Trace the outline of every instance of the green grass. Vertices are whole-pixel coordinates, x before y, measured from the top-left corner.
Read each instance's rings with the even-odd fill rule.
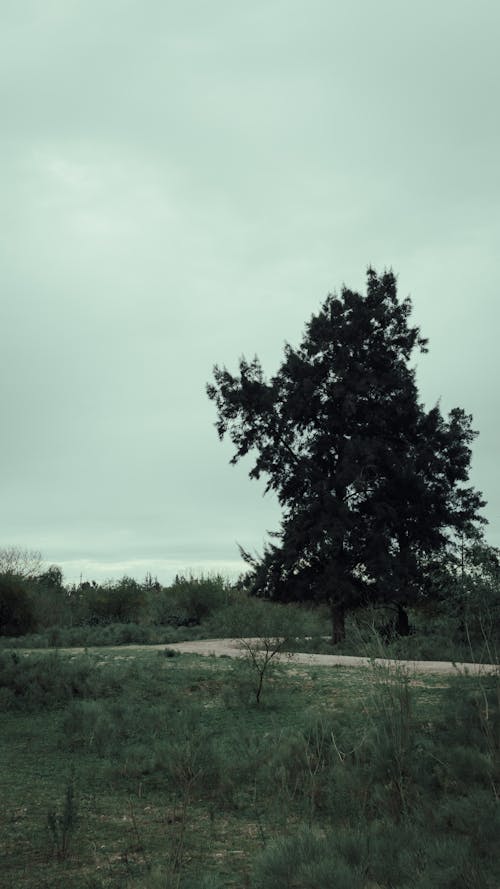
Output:
[[[274,666],[266,679],[260,706],[255,705],[254,678],[246,662],[184,655],[164,658],[157,652],[107,648],[83,654],[5,653],[0,657],[0,690],[9,708],[3,712],[0,729],[0,770],[4,780],[0,816],[1,889],[63,889],[206,889],[220,887],[295,889],[497,889],[495,814],[499,789],[498,678],[407,677],[368,669]],[[75,794],[68,816],[68,792]]]

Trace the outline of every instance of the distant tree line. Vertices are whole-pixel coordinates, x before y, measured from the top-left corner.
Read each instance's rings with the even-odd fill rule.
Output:
[[[0,636],[18,636],[41,631],[48,627],[99,626],[118,623],[152,624],[179,627],[197,625],[217,607],[222,606],[232,585],[220,575],[201,577],[177,575],[171,584],[163,586],[149,573],[142,582],[125,575],[119,580],[102,583],[83,581],[79,584],[65,585],[61,569],[55,564],[43,571],[41,557],[37,561],[33,553],[30,570],[26,570],[29,552],[24,550],[25,560],[3,559],[4,550],[0,549]]]
[[[128,576],[101,584],[93,580],[65,586],[61,569],[54,565],[29,576],[3,570],[0,548],[0,635],[10,647],[20,637],[27,637],[29,646],[114,645],[132,642],[140,644],[170,642],[191,636],[214,637],[284,635],[301,647],[315,639],[312,650],[325,651],[328,614],[325,603],[276,603],[254,596],[254,572],[244,575],[234,584],[220,575],[208,576],[178,575],[170,585],[162,586],[149,573],[142,582]],[[500,643],[500,551],[482,541],[464,542],[462,546],[427,565],[427,593],[413,606],[408,608],[409,637],[401,637],[397,608],[388,603],[362,605],[349,613],[348,637],[342,650],[346,653],[367,653],[366,644],[387,645],[392,656],[419,658],[493,661],[498,658]]]

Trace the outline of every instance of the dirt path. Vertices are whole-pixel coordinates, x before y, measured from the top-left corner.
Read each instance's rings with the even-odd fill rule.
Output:
[[[367,667],[373,664],[395,667],[402,667],[412,672],[442,674],[493,674],[499,672],[499,666],[492,664],[456,663],[441,661],[412,661],[339,655],[300,653],[289,654],[284,653],[278,657],[283,662],[297,664],[321,666],[349,666],[356,667],[363,666]],[[130,648],[167,648],[187,653],[191,653],[208,656],[218,656],[241,657],[245,655],[245,646],[240,638],[224,639],[197,640],[175,643],[164,646],[126,646]],[[258,644],[259,639],[247,639],[247,643]]]
[[[500,664],[457,663],[444,661],[422,661],[373,658],[354,656],[305,653],[282,653],[277,655],[273,660],[296,665],[321,666],[369,667],[375,664],[395,668],[402,668],[410,672],[420,673],[457,675],[462,674],[479,675],[500,673]],[[195,640],[166,644],[145,645],[141,644],[133,644],[114,646],[94,646],[57,649],[61,652],[74,655],[83,653],[87,650],[96,650],[145,651],[170,649],[181,652],[209,656],[238,658],[246,655],[245,643],[258,647],[259,638],[223,638],[218,639]],[[41,649],[24,649],[24,653],[40,653]]]

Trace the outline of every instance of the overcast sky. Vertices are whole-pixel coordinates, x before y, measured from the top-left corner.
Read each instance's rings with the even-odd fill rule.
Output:
[[[481,434],[474,444],[472,482],[487,498],[488,542],[500,546],[499,371],[500,120],[498,115],[500,6],[496,0],[362,0],[35,0],[2,0],[0,7],[1,130],[0,241],[0,543],[40,549],[46,561],[62,566],[67,582],[152,573],[167,583],[176,571],[240,570],[237,542],[256,550],[279,521],[278,506],[247,474],[249,466],[229,467],[231,449],[217,440],[214,407],[204,392],[215,362],[236,371],[239,356],[258,354],[269,376],[278,368],[285,340],[297,345],[309,318],[327,295],[345,285],[363,291],[367,265],[397,273],[400,297],[413,297],[413,321],[430,340],[430,354],[418,357],[417,381],[424,404],[466,408]]]

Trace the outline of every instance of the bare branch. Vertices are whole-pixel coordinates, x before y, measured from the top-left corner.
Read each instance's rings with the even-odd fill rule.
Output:
[[[24,579],[28,579],[36,576],[42,571],[42,554],[38,551],[29,549],[14,545],[9,546],[0,547],[0,573],[15,575]]]

